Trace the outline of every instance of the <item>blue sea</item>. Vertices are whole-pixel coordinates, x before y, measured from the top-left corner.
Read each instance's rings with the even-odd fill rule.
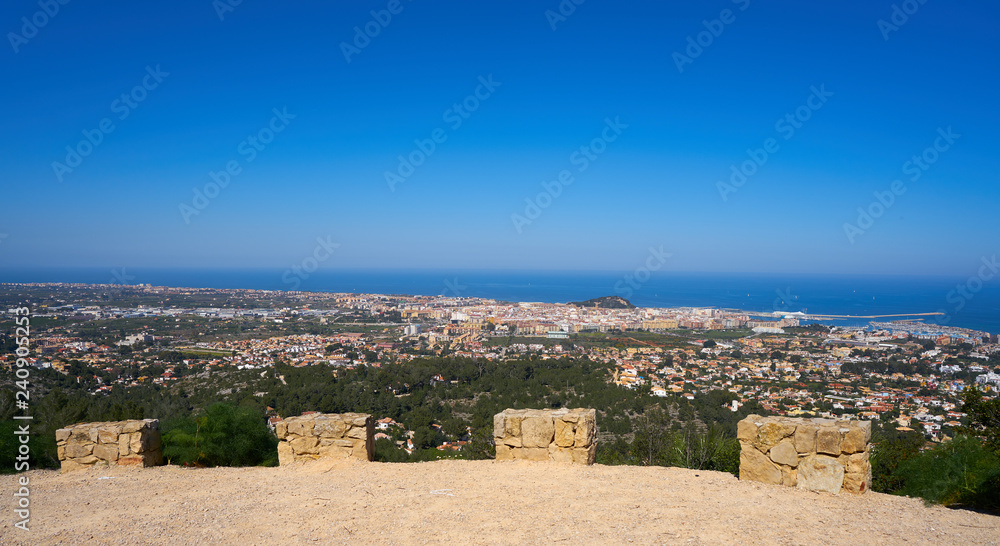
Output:
[[[470,296],[512,301],[559,302],[578,301],[602,296],[619,295],[642,307],[714,307],[766,312],[781,311],[833,315],[872,315],[945,312],[942,318],[927,317],[926,321],[1000,334],[1000,278],[983,281],[978,278],[946,277],[689,273],[655,272],[645,279],[626,279],[625,272],[437,270],[322,270],[297,276],[288,270],[268,269],[68,268],[64,269],[0,269],[0,282],[58,282],[140,284],[182,287],[230,288],[425,295]],[[839,321],[840,324],[865,325],[868,321]],[[960,285],[967,287],[964,293],[957,291]]]

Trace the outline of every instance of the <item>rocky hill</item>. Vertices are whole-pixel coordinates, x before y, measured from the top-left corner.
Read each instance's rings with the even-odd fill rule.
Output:
[[[570,302],[567,304],[579,307],[590,307],[608,309],[633,309],[637,307],[624,298],[617,296],[606,296],[588,300],[581,302]]]
[[[422,544],[451,543],[526,544],[561,542],[569,544],[635,543],[864,544],[985,544],[1000,541],[1000,517],[924,505],[920,500],[871,493],[861,496],[824,494],[741,481],[729,474],[658,467],[563,466],[547,463],[479,461],[442,461],[414,464],[367,463],[346,461],[298,463],[288,467],[189,469],[172,466],[140,470],[122,467],[71,472],[36,471],[0,479],[9,500],[19,476],[31,479],[31,531],[15,529],[8,501],[0,534],[2,544],[165,544],[370,543]]]

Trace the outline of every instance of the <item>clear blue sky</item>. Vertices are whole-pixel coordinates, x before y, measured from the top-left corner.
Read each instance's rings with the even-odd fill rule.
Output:
[[[319,236],[340,243],[324,268],[478,268],[630,270],[643,264],[652,245],[672,254],[665,269],[680,271],[974,274],[981,257],[996,254],[1000,223],[1000,110],[997,106],[1000,5],[966,0],[929,0],[892,29],[893,1],[802,2],[760,0],[634,3],[588,0],[558,21],[559,1],[403,2],[386,26],[372,20],[371,10],[385,10],[390,2],[244,1],[220,17],[213,1],[66,3],[54,16],[42,16],[38,1],[10,0],[0,10],[4,33],[0,175],[0,266],[287,267],[312,254]],[[898,179],[907,190],[852,243],[844,228]],[[445,141],[392,192],[385,175],[437,129]],[[771,137],[778,148],[736,192],[719,191],[730,172]],[[566,168],[574,180],[529,224],[511,220]],[[243,170],[195,216],[181,210],[232,160]],[[72,172],[55,173],[88,131],[94,137],[105,117],[114,126]],[[571,155],[603,133],[617,138],[582,171]],[[722,32],[678,70],[678,58],[706,26]],[[271,125],[283,129],[252,158],[241,142]],[[451,107],[478,91],[483,98],[458,128]],[[910,159],[936,144],[948,150],[928,152],[935,160],[912,181]],[[366,23],[379,34],[345,57],[344,47]],[[775,123],[798,108],[810,118],[793,132]],[[832,94],[808,109],[812,87]],[[619,134],[604,131],[606,118],[627,125]],[[295,119],[272,122],[273,109],[285,109]],[[949,128],[960,136],[948,145],[937,132]],[[32,33],[21,17],[45,22]],[[476,87],[491,77],[498,87]]]

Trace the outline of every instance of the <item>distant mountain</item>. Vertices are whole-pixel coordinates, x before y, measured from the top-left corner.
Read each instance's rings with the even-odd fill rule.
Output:
[[[633,309],[637,307],[624,298],[617,296],[606,296],[588,300],[581,302],[570,302],[567,304],[579,307],[592,307],[608,309]]]

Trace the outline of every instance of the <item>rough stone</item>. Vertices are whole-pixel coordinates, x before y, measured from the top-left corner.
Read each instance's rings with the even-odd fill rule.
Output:
[[[522,441],[525,448],[545,448],[547,454],[547,448],[553,439],[554,433],[554,428],[552,419],[549,415],[543,414],[533,414],[525,417],[521,423]]]
[[[522,421],[522,416],[516,415],[506,416],[505,423],[504,433],[509,436],[522,436],[522,431],[521,427]]]
[[[279,440],[285,440],[287,433],[287,422],[281,421],[276,424],[275,430],[276,434]]]
[[[776,463],[789,466],[793,468],[798,465],[798,453],[791,438],[787,438],[779,444],[771,448],[769,455],[771,460]]]
[[[111,462],[117,461],[119,457],[119,448],[116,442],[115,444],[100,444],[94,447],[93,452],[94,456],[100,459]]]
[[[755,421],[755,418],[760,420],[760,416],[756,415],[749,415],[748,417],[740,421],[739,421],[737,429],[737,438],[740,440],[749,441],[753,441],[756,439],[758,432],[758,426]]]
[[[841,452],[851,454],[861,452],[865,450],[867,446],[867,441],[864,430],[859,427],[851,427],[844,435],[841,444]]]
[[[117,444],[118,439],[122,432],[122,426],[106,426],[98,429],[98,443],[103,444]]]
[[[753,481],[769,484],[780,485],[782,482],[782,473],[778,466],[773,463],[768,456],[761,452],[752,444],[746,441],[741,441],[740,466],[740,480]]]
[[[317,449],[319,444],[318,438],[311,436],[302,437],[296,438],[288,442],[296,455],[310,454],[314,454],[318,453]]]
[[[782,475],[782,481],[781,485],[789,487],[795,487],[797,484],[797,476],[798,472],[797,468],[793,468],[785,466],[781,467]]]
[[[766,451],[778,443],[785,438],[793,434],[796,426],[776,421],[768,421],[759,427],[755,445],[762,451]]]
[[[801,462],[798,468],[797,487],[811,491],[835,493],[840,491],[844,482],[845,468],[837,459],[823,455],[810,455]]]
[[[280,466],[285,466],[295,461],[294,454],[291,447],[288,442],[282,441],[278,443],[278,457]]]
[[[65,447],[65,453],[66,457],[74,459],[84,457],[91,454],[95,445],[91,444],[68,443]]]
[[[567,422],[560,418],[554,421],[555,433],[555,444],[560,447],[571,447],[574,445],[575,437],[575,431],[572,423]]]
[[[806,424],[802,424],[797,427],[794,436],[794,444],[797,452],[805,454],[815,452],[816,448],[816,438],[818,427]]]
[[[505,435],[506,426],[505,428],[505,416],[502,412],[494,415],[494,428],[493,432],[494,438],[503,438]]]
[[[841,443],[842,437],[838,427],[823,426],[818,429],[817,436],[817,441],[816,452],[837,456],[841,454]]]
[[[369,461],[374,460],[374,421],[370,415],[357,413],[333,414],[313,413],[289,418],[284,421],[286,426],[283,437],[279,437],[279,465],[286,465],[298,460],[312,460],[326,458],[352,458]]]

